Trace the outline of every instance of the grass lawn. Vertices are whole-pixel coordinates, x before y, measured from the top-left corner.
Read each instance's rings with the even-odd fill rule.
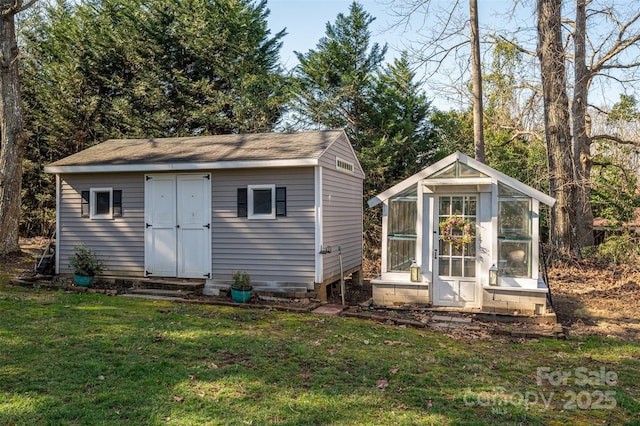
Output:
[[[229,424],[620,424],[637,422],[640,405],[640,344],[599,337],[582,337],[566,341],[549,339],[516,341],[503,338],[467,341],[422,329],[399,328],[355,319],[185,304],[98,295],[0,288],[0,425],[49,424],[167,424],[186,425]]]

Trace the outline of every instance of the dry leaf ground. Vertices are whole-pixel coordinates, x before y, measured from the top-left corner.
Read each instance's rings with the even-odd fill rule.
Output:
[[[627,340],[640,340],[640,271],[637,266],[618,266],[612,265],[603,267],[590,262],[583,262],[579,264],[556,266],[549,271],[549,278],[554,306],[559,321],[564,325],[569,326],[572,334],[577,335],[594,334],[621,338]]]

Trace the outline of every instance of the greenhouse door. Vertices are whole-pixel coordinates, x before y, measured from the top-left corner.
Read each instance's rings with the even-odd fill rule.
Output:
[[[435,198],[435,208],[433,214],[433,276],[433,306],[444,306],[466,308],[480,307],[482,294],[480,284],[477,279],[476,265],[477,241],[476,235],[477,203],[478,196],[474,195],[441,195]]]

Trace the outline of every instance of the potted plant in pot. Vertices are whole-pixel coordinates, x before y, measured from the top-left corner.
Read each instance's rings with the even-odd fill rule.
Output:
[[[247,272],[235,271],[232,276],[232,280],[231,291],[232,300],[237,303],[246,303],[250,298],[252,294],[252,287],[250,283],[250,276]]]
[[[103,263],[98,259],[94,250],[86,246],[84,242],[82,244],[74,247],[75,253],[69,258],[69,264],[74,272],[74,281],[79,286],[88,287],[93,281],[95,275],[101,273],[104,269]]]

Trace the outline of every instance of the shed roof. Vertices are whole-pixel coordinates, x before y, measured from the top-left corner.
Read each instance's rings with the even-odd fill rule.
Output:
[[[226,135],[140,139],[116,139],[108,140],[50,164],[44,170],[50,173],[71,173],[139,171],[184,170],[231,168],[301,166],[318,164],[318,160],[331,144],[341,137],[347,138],[344,130],[326,130],[309,132],[287,133],[230,134]]]
[[[458,161],[463,164],[479,171],[486,175],[491,179],[497,182],[502,182],[511,187],[549,206],[555,204],[555,199],[513,178],[490,167],[485,164],[459,152],[456,152],[429,166],[424,169],[374,197],[368,200],[369,207],[373,207],[383,202],[422,180],[427,178]],[[465,180],[463,178],[458,181],[461,183]]]

